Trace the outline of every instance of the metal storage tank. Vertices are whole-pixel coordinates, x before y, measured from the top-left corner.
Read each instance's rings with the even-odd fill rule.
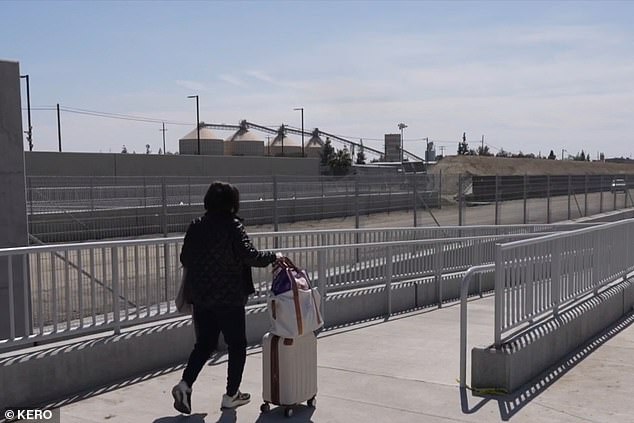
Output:
[[[210,129],[205,127],[200,127],[200,155],[223,155],[224,151],[223,140]],[[194,155],[198,154],[198,147],[197,128],[195,128],[179,140],[179,154],[184,155]]]
[[[277,136],[269,144],[267,153],[271,156],[300,157],[302,156],[302,152],[301,141],[299,141],[286,135],[284,124],[278,130]]]
[[[305,146],[305,153],[307,157],[313,157],[320,158],[324,142],[319,135],[319,131],[316,127],[312,133],[311,137]]]
[[[255,134],[248,129],[246,125],[246,121],[243,120],[240,124],[240,128],[231,136],[224,141],[224,155],[247,156],[263,156],[265,144],[263,140],[258,138]]]

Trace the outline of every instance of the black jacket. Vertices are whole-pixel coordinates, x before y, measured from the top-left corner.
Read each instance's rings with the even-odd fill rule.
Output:
[[[205,307],[244,305],[248,296],[254,292],[250,266],[263,267],[275,262],[275,254],[271,252],[259,252],[252,244],[242,223],[236,218],[230,214],[208,213],[201,218],[194,220],[190,225],[185,236],[184,242],[180,257],[181,262],[187,270],[187,282],[193,305]]]

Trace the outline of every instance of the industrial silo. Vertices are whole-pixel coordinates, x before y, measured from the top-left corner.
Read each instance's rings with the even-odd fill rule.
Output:
[[[302,151],[301,142],[293,138],[291,138],[286,134],[284,124],[278,129],[278,133],[274,139],[270,141],[267,154],[273,156],[296,157],[302,157]]]
[[[315,129],[312,133],[312,135],[305,146],[305,153],[307,157],[319,158],[321,154],[323,148],[324,142],[319,135],[319,130]]]
[[[263,156],[265,144],[263,140],[247,128],[246,121],[242,121],[240,124],[240,128],[232,135],[224,141],[224,155],[245,156]]]
[[[223,140],[210,129],[205,127],[200,127],[200,155],[223,155],[224,153]],[[184,155],[194,155],[198,154],[198,130],[195,128],[179,140],[179,154]]]

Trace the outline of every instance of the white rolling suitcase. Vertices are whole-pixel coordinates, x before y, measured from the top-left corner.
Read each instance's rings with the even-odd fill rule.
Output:
[[[263,398],[264,402],[261,407],[262,412],[270,411],[270,404],[279,405],[285,407],[285,416],[290,417],[293,413],[293,407],[305,401],[309,407],[314,407],[316,403],[317,383],[317,340],[313,332],[296,338],[282,338],[271,333],[265,334],[262,341],[263,351]]]

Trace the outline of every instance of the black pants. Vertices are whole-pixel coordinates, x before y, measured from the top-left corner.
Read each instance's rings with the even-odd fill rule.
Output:
[[[196,341],[194,348],[190,355],[187,366],[183,374],[183,380],[191,387],[211,353],[217,348],[219,335],[221,331],[228,346],[228,372],[226,393],[231,396],[235,395],[239,388],[246,360],[246,347],[245,310],[244,306],[224,306],[206,309],[194,307],[193,320],[195,329]]]

